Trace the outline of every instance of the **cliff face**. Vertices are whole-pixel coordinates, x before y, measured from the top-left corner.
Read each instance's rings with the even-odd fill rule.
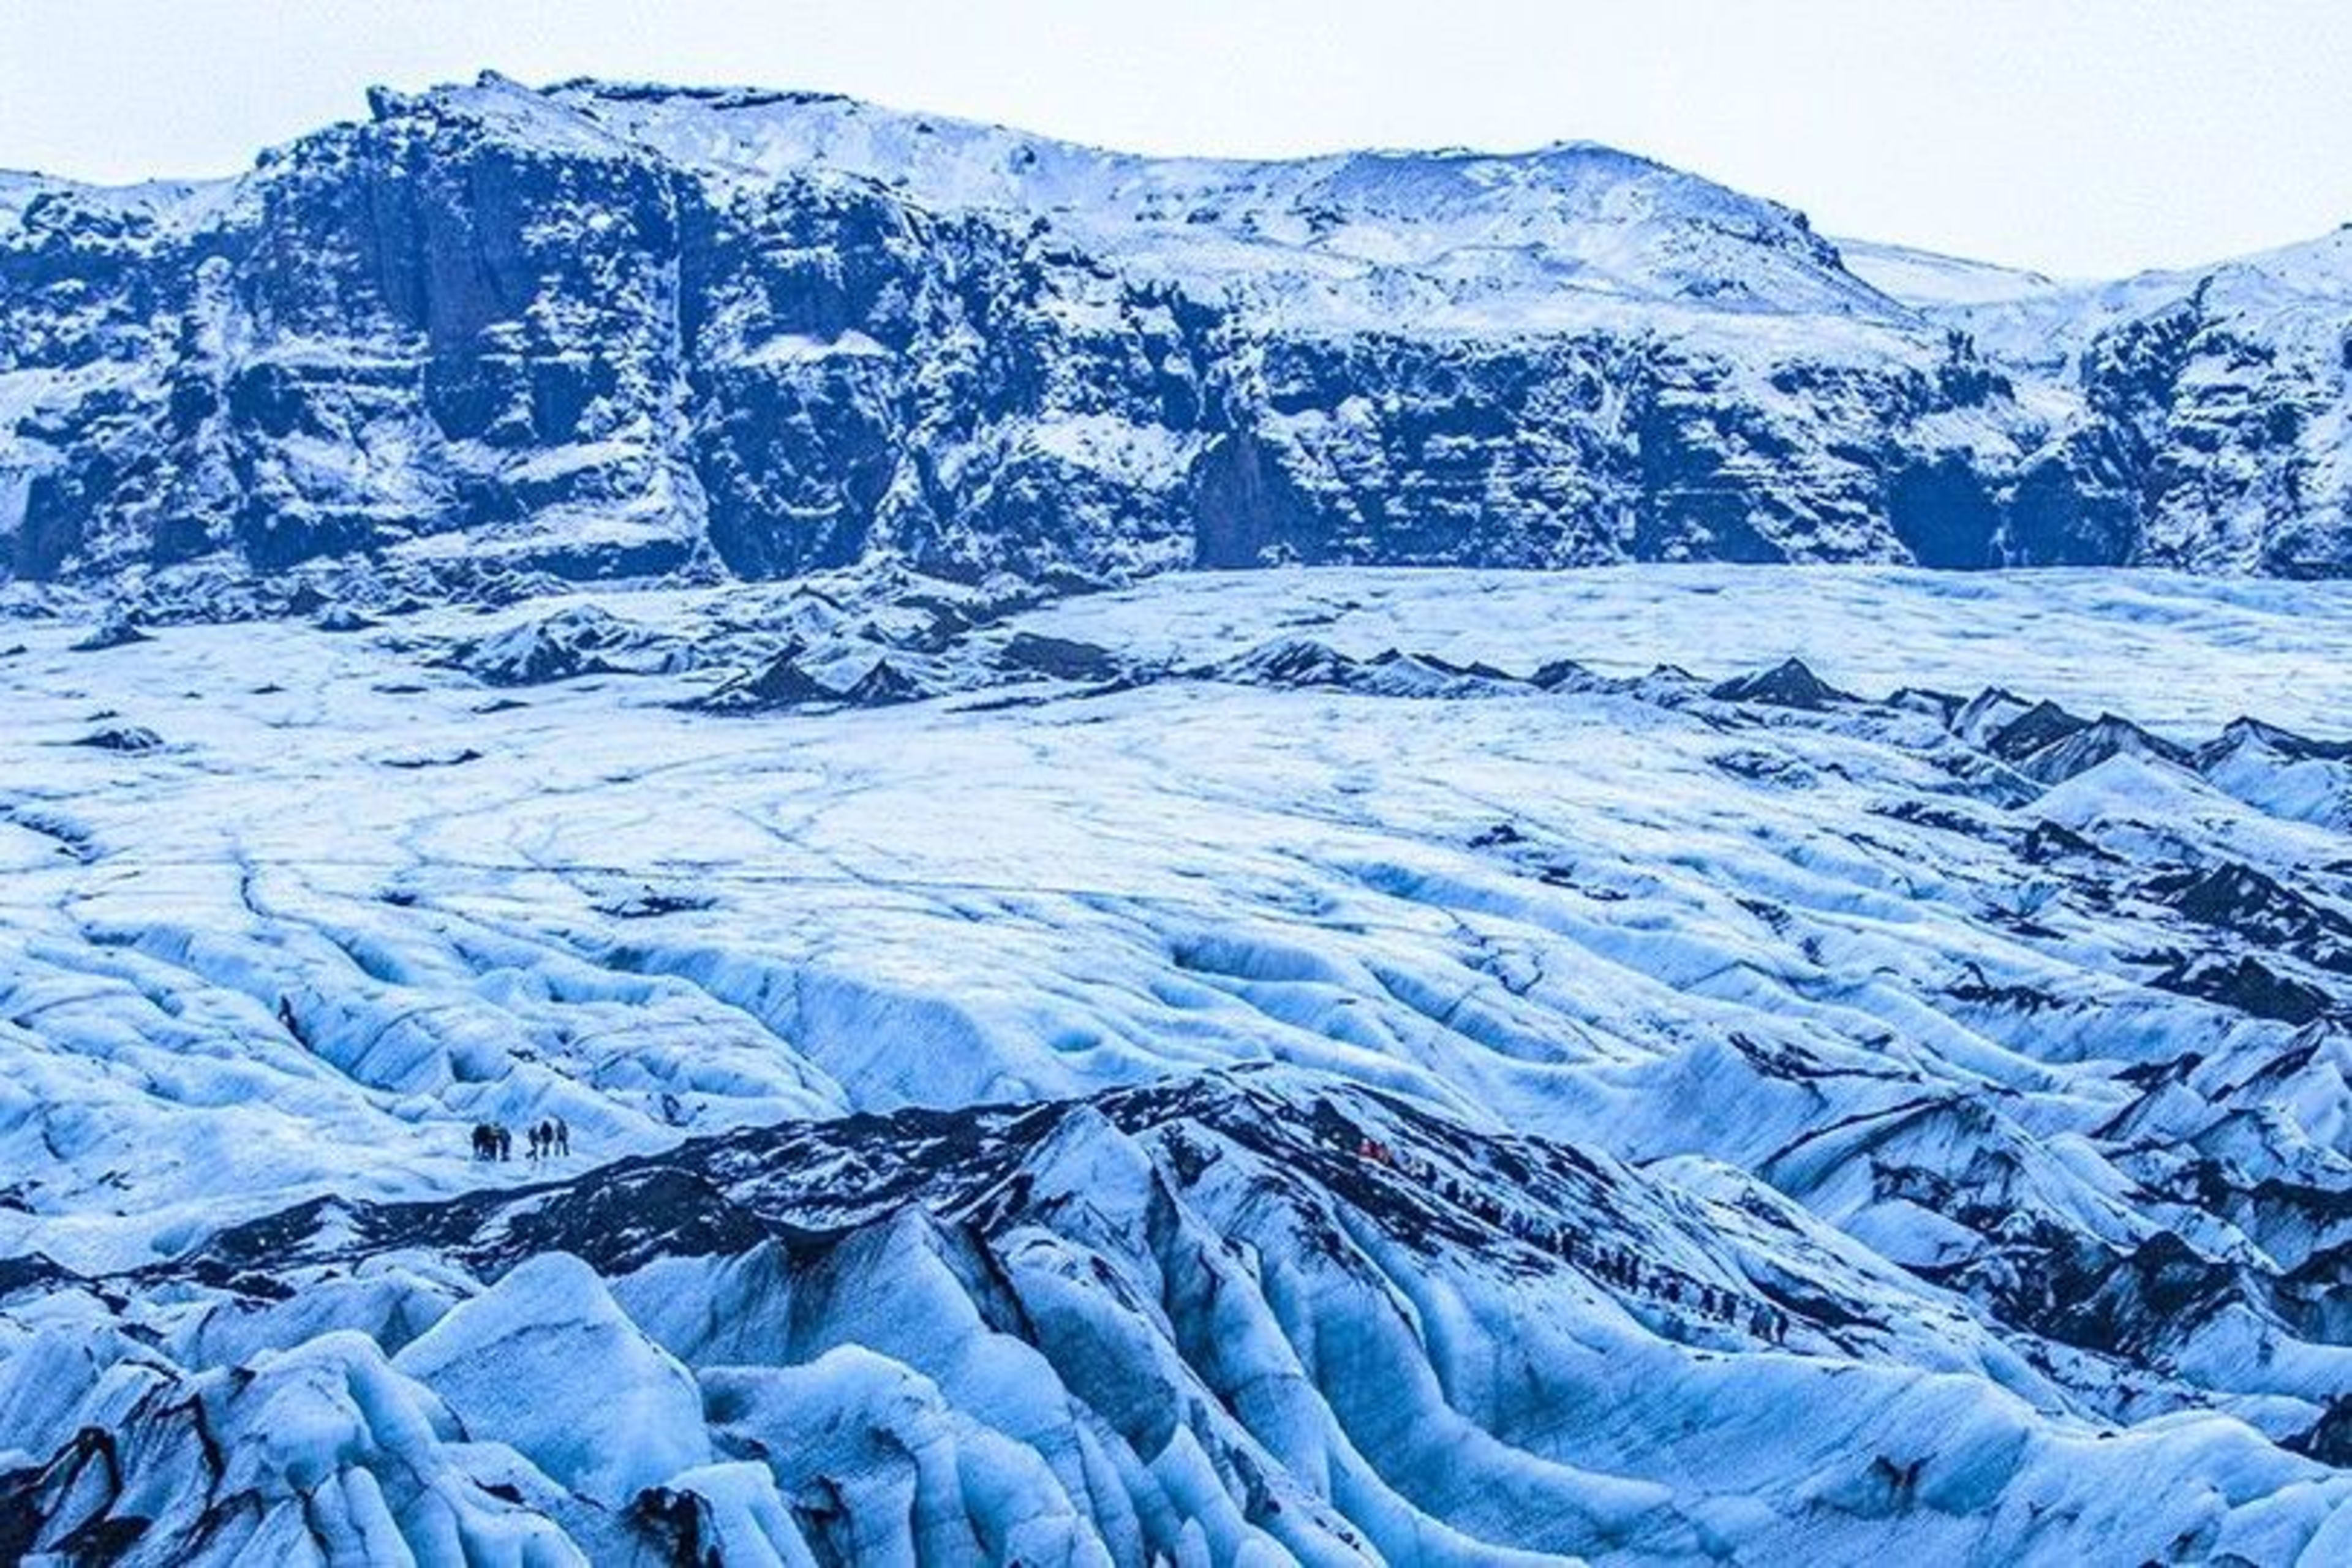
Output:
[[[2163,563],[2215,571],[2332,574],[2352,564],[2347,458],[2352,240],[2344,236],[2207,272],[2082,289],[2005,273],[1965,300],[1940,298],[1933,266],[1846,259],[1790,211],[1606,149],[1570,145],[1518,156],[1365,153],[1267,164],[1129,158],[825,98],[570,85],[539,93],[489,78],[474,87],[374,100],[373,120],[306,137],[231,183],[99,190],[21,175],[0,182],[0,571],[22,579],[119,579],[190,563],[262,580],[311,560],[407,563],[450,579],[527,569],[571,576],[791,573],[886,554],[941,573],[1117,577],[1174,566],[1276,561],[1557,565],[1632,559]]]

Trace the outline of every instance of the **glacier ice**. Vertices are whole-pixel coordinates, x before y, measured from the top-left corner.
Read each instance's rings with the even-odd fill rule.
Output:
[[[1956,580],[1895,570],[1216,574],[1054,600],[879,569],[786,584],[602,593],[91,636],[75,597],[20,602],[0,675],[0,1554],[74,1561],[1360,1563],[1937,1561],[2333,1561],[2348,1539],[2352,1103],[2343,999],[2352,970],[2352,764],[2330,724],[2352,695],[2352,603],[2330,586],[2067,573]],[[705,701],[783,658],[826,678],[754,707]],[[872,703],[833,677],[885,658],[910,685]],[[98,724],[152,728],[160,748],[75,745]],[[534,1157],[520,1131],[561,1115],[571,1152]],[[470,1157],[478,1122],[517,1131],[510,1160]]]

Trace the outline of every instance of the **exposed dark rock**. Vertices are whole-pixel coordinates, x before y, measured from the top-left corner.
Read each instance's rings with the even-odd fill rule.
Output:
[[[1090,643],[1021,631],[1008,640],[1002,652],[1003,661],[1010,668],[1067,680],[1088,681],[1110,679],[1120,674],[1120,661],[1110,650]]]
[[[2237,933],[2264,946],[2290,952],[2329,968],[2352,965],[2352,917],[2318,903],[2251,866],[2224,860],[2200,870],[2185,869],[2158,875],[2144,885],[2144,892],[2199,923]]]
[[[2242,745],[2256,745],[2289,762],[2317,760],[2332,762],[2352,762],[2352,741],[2326,741],[2315,739],[2275,725],[2243,717],[2232,721],[2217,738],[2196,753],[2198,766],[2205,767]]]
[[[920,685],[887,659],[878,658],[845,693],[846,700],[860,707],[879,707],[918,700],[926,695]]]
[[[1992,732],[1984,748],[2006,761],[2018,762],[2081,732],[2089,723],[2046,699]]]
[[[2319,988],[2281,974],[2249,954],[2232,960],[2206,954],[2181,959],[2149,983],[2158,988],[2211,1001],[2256,1016],[2297,1025],[2306,1024],[2332,1011],[2334,999]]]
[[[1834,704],[1856,700],[1853,696],[1827,684],[1799,658],[1791,658],[1769,668],[1724,681],[1710,689],[1709,695],[1720,700],[1750,703],[1810,711],[1822,710]]]
[[[1306,638],[1288,638],[1256,648],[1231,662],[1222,671],[1230,677],[1268,685],[1300,688],[1349,685],[1361,670],[1360,661],[1320,642]]]
[[[2187,765],[2191,759],[2188,750],[2157,736],[2126,720],[2103,714],[2098,720],[2074,730],[2017,761],[2017,769],[2027,776],[2043,784],[2058,784],[2120,754],[2168,764]]]
[[[2020,857],[2031,864],[2040,865],[2074,858],[2114,863],[2116,858],[2083,835],[2061,824],[2042,818],[2029,830],[2020,847]]]
[[[155,751],[163,748],[164,741],[152,729],[135,725],[118,725],[93,731],[72,743],[89,748],[132,753]]]
[[[818,703],[842,702],[845,694],[820,681],[799,665],[797,652],[788,651],[776,656],[758,672],[732,679],[705,696],[687,703],[689,708],[717,713],[746,713]]]

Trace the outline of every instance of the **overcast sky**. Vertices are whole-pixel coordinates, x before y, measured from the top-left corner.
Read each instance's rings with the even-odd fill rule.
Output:
[[[1279,155],[1360,145],[1517,147],[1588,138],[1646,153],[1807,209],[1820,228],[2085,276],[2192,263],[2304,238],[2352,220],[2352,5],[2340,0],[1631,0],[1612,5],[1559,0],[1233,0],[1129,5],[1117,0],[768,0],[660,5],[606,0],[0,0],[0,164],[110,181],[242,169],[260,147],[363,111],[363,87],[467,79],[486,66],[533,83],[577,75],[824,89],[1140,151]]]

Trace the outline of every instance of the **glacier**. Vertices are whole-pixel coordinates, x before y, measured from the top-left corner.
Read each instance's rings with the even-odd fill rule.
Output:
[[[2001,1562],[2332,1563],[2352,1549],[2352,1087],[2351,588],[2107,569],[1960,574],[1893,566],[1637,565],[1576,572],[1322,567],[1177,574],[1076,596],[869,563],[776,583],[579,586],[491,605],[348,599],[258,621],[154,620],[64,586],[17,589],[0,637],[0,1558],[77,1562],[1420,1563]],[[534,1158],[520,1131],[560,1115],[570,1152]],[[469,1130],[514,1127],[512,1159],[473,1159]]]
[[[1137,156],[824,94],[577,80],[533,89],[488,72],[299,136],[235,178],[108,187],[0,174],[0,1563],[114,1563],[1315,1565],[2341,1563],[2352,1552],[2352,230],[2188,270],[2074,280],[1818,233],[1799,211],[1611,147],[1357,152],[1273,161]]]

